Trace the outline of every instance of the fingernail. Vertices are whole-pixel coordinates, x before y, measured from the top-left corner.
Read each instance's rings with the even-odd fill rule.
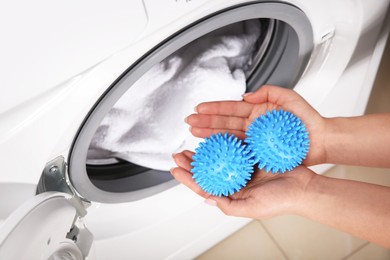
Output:
[[[217,206],[217,202],[214,200],[210,199],[206,199],[204,202],[209,205],[212,206]]]
[[[173,174],[173,169],[174,171],[175,167],[172,167],[170,170],[171,174]]]
[[[172,153],[172,157],[176,157],[174,156],[178,153]]]
[[[249,92],[245,93],[241,96],[244,97],[248,96],[254,93],[252,92]]]
[[[192,131],[192,127],[190,125],[189,130],[191,133]]]
[[[188,124],[188,117],[185,117],[184,122]]]
[[[194,109],[195,112],[199,112],[197,110],[197,106],[195,106]]]

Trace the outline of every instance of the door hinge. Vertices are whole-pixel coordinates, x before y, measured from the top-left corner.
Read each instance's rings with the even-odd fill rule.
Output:
[[[90,204],[90,202],[85,200],[78,196],[75,190],[71,185],[66,172],[67,168],[65,161],[63,156],[60,156],[47,163],[45,167],[38,183],[36,194],[51,191],[63,192],[71,195],[72,197],[70,200],[75,207],[77,211],[79,217],[84,217],[87,213],[86,209]]]

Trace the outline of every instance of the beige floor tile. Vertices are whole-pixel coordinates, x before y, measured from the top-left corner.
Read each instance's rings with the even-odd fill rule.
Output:
[[[283,216],[268,220],[262,221],[265,227],[270,233],[285,253],[290,260],[297,259],[301,260],[310,259],[340,259],[350,254],[367,242],[365,241],[334,229],[308,220],[297,216]]]
[[[390,259],[390,250],[387,249],[374,244],[368,244],[368,245],[364,247],[349,257],[344,259],[347,260],[366,260],[370,259],[381,260],[386,260]]]
[[[278,248],[259,222],[254,221],[238,231],[198,257],[197,260],[209,260],[222,259],[226,260],[230,259],[234,260],[239,259],[270,259],[274,260],[281,259],[285,259],[284,255]]]

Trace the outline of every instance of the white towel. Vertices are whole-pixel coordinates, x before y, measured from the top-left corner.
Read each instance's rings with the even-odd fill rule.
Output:
[[[252,55],[255,49],[255,42],[260,37],[259,21],[249,21],[230,28],[233,32],[222,29],[201,38],[184,47],[160,63],[155,65],[134,84],[129,89],[114,106],[102,121],[91,143],[88,156],[90,160],[106,158],[120,158],[142,166],[160,170],[167,170],[174,166],[171,155],[184,149],[194,150],[200,140],[191,135],[188,125],[184,123],[185,117],[193,113],[195,106],[202,102],[220,100],[241,100],[246,88],[245,70],[250,66]]]

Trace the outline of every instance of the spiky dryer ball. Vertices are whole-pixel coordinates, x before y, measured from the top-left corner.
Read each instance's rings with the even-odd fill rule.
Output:
[[[215,196],[228,196],[240,190],[251,179],[251,175],[254,167],[253,156],[243,143],[233,135],[223,134],[219,133],[216,135],[212,135],[204,140],[195,151],[196,152],[193,158],[191,173],[193,173],[193,178],[204,191]]]
[[[297,167],[306,157],[309,147],[309,138],[307,129],[301,120],[292,113],[282,110],[274,110],[271,112],[267,111],[266,114],[256,118],[248,128],[246,133],[247,137],[245,141],[247,144],[249,149],[254,153],[255,159],[255,163],[259,163],[258,167],[261,169],[265,168],[267,172],[271,171],[274,173],[278,172],[283,173]]]

